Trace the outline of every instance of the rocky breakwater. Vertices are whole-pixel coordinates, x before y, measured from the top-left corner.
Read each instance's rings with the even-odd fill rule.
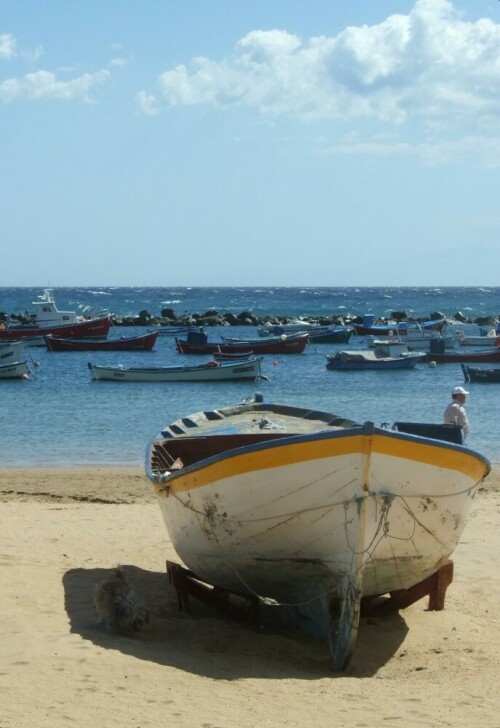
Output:
[[[257,316],[250,310],[246,310],[240,313],[227,312],[221,313],[215,309],[210,309],[203,313],[184,313],[178,316],[172,308],[161,309],[160,315],[155,315],[146,310],[142,310],[135,316],[120,317],[113,315],[112,319],[115,326],[167,326],[227,327],[234,326],[248,326],[253,327],[267,325],[281,325],[290,323],[295,318],[288,316],[275,316],[271,315]],[[474,318],[468,318],[459,311],[449,318],[439,311],[432,312],[427,319],[412,317],[407,311],[393,311],[389,317],[376,319],[377,323],[406,323],[420,322],[427,320],[439,320],[445,318],[451,323],[463,323],[476,324],[480,326],[493,326],[500,320],[500,316],[493,315]],[[301,319],[307,324],[317,324],[322,326],[337,325],[349,325],[355,323],[363,324],[363,315],[348,314],[343,316],[302,316]]]

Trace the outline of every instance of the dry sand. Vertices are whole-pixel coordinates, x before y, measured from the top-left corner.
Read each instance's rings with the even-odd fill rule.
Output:
[[[165,559],[176,559],[149,484],[140,468],[96,468],[66,469],[0,469],[0,728],[95,726],[102,728],[156,728],[160,726],[214,728],[266,726],[326,726],[345,727],[412,726],[500,726],[500,613],[500,469],[496,467],[481,490],[461,542],[454,555],[455,580],[448,590],[444,612],[427,612],[427,598],[392,616],[362,619],[354,657],[345,674],[332,673],[326,645],[295,633],[281,634],[233,622],[195,601],[191,616],[178,611],[176,595],[165,574]],[[107,633],[97,622],[92,600],[93,588],[118,564],[123,564],[130,580],[150,604],[152,623],[134,638]]]

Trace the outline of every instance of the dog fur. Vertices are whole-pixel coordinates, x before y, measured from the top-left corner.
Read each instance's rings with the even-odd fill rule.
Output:
[[[118,567],[110,577],[97,585],[94,594],[94,603],[99,617],[98,622],[104,624],[108,630],[129,635],[137,631],[144,625],[149,623],[149,611],[144,603],[129,584],[122,569]]]

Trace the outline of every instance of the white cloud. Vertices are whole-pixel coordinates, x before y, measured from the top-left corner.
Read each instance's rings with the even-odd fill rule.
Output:
[[[16,40],[12,34],[0,34],[0,58],[12,58],[16,53]]]
[[[128,65],[128,61],[124,58],[117,57],[112,59],[109,63],[110,66],[115,67],[125,67]]]
[[[410,157],[430,166],[448,163],[467,161],[473,166],[485,168],[500,168],[500,139],[470,135],[456,140],[441,140],[437,139],[416,144],[396,141],[391,141],[348,139],[327,147],[323,153],[338,156]]]
[[[65,100],[80,99],[91,103],[90,92],[94,87],[109,81],[110,73],[106,70],[102,70],[92,74],[84,74],[68,81],[58,80],[54,73],[46,71],[40,71],[28,74],[21,78],[11,78],[0,83],[0,101],[10,102],[20,99],[29,99],[33,100],[46,99],[61,99]]]
[[[149,115],[156,115],[158,112],[158,108],[156,100],[153,96],[148,95],[144,92],[139,92],[136,97],[141,110],[144,114]]]
[[[207,104],[220,107],[246,106],[265,114],[283,114],[304,118],[371,118],[398,123],[417,117],[433,124],[471,121],[477,125],[500,117],[500,25],[489,18],[466,23],[449,0],[417,0],[409,15],[396,14],[373,26],[349,27],[334,37],[315,37],[305,41],[283,30],[254,30],[237,42],[233,56],[218,62],[204,57],[194,58],[189,65],[181,65],[159,75],[159,90],[155,97],[141,91],[142,110],[163,105],[184,105]]]

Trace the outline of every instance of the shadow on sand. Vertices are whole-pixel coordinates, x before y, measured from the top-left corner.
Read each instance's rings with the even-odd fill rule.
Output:
[[[190,614],[179,611],[176,591],[169,582],[167,573],[149,572],[131,565],[122,565],[123,569],[130,583],[146,603],[150,611],[150,624],[131,637],[108,632],[98,621],[93,601],[93,592],[97,584],[112,575],[113,569],[70,569],[64,576],[65,608],[70,621],[71,631],[101,647],[116,650],[134,657],[207,677],[223,679],[260,678],[287,679],[316,679],[330,676],[366,677],[374,674],[397,653],[408,631],[405,621],[398,612],[386,616],[361,620],[354,655],[347,670],[341,673],[333,671],[326,642],[279,625],[274,612],[272,622],[262,612],[260,624],[238,622],[193,599]]]

